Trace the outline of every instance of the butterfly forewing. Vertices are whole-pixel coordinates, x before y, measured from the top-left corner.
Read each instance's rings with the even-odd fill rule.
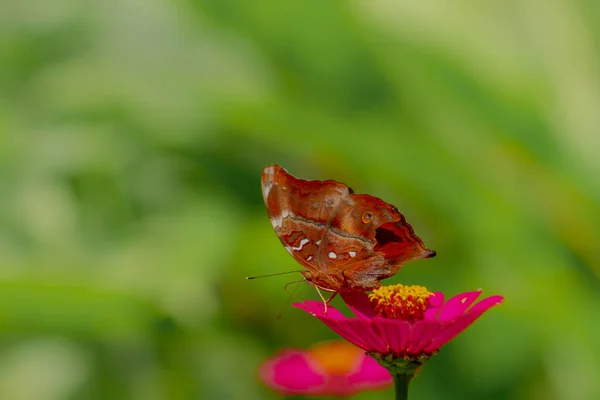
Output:
[[[311,271],[320,271],[318,252],[332,216],[339,205],[350,193],[350,189],[344,185],[334,181],[309,181],[296,178],[289,174],[282,168],[275,165],[264,167],[262,178],[262,185],[263,195],[268,213],[273,227],[287,251],[300,263]]]

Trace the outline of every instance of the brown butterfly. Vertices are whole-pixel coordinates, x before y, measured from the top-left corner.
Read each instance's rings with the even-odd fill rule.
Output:
[[[305,280],[324,290],[333,292],[368,291],[381,286],[380,280],[395,275],[403,264],[412,260],[434,257],[435,251],[427,249],[400,212],[393,206],[375,197],[365,194],[356,194],[344,184],[331,180],[305,180],[294,177],[277,164],[264,167],[262,174],[262,191],[268,213],[274,229],[286,249],[307,271],[300,271]]]

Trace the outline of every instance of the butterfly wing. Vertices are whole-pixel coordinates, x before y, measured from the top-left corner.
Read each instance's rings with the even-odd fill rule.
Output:
[[[297,179],[278,165],[264,167],[262,175],[262,191],[268,213],[274,229],[286,249],[296,261],[309,271],[302,273],[306,279],[325,290],[335,291],[370,290],[381,285],[379,280],[394,275],[404,263],[415,259],[433,257],[436,253],[428,249],[395,207],[375,197],[364,194],[356,194],[344,184],[331,180],[322,181]]]
[[[406,221],[405,217],[393,206],[376,197],[364,194],[351,194],[342,201],[330,221],[328,228],[325,232],[317,256],[324,273],[340,275],[342,279],[340,290],[370,290],[380,285],[379,280],[394,275],[404,263],[417,259],[433,257],[435,252],[426,248],[420,238],[414,234],[413,228]]]
[[[274,229],[284,246],[293,258],[312,273],[304,276],[309,280],[322,272],[322,267],[318,264],[317,255],[323,237],[328,228],[330,220],[343,200],[351,194],[351,190],[343,184],[330,180],[323,181],[299,179],[291,175],[281,167],[277,165],[271,165],[264,168],[262,174],[262,191],[268,214]]]

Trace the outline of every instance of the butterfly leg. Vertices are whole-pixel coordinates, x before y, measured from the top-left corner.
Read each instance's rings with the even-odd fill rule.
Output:
[[[302,279],[301,280],[291,281],[293,282],[288,282],[284,287],[284,289],[290,296],[288,300],[277,315],[276,320],[280,320],[282,316],[284,311],[287,307],[291,303],[292,299],[296,299],[299,301],[303,301],[295,295],[296,289],[297,291],[298,286],[297,286],[291,291],[288,290],[288,286],[295,283],[303,282],[306,280]]]
[[[329,303],[330,302],[337,296],[338,292],[333,292],[333,293],[326,301],[326,303]]]
[[[333,292],[333,293],[329,298],[325,299],[321,291],[318,286],[315,286],[316,289],[319,295],[319,296],[323,302],[324,306],[324,310],[323,313],[326,314],[328,309],[328,303],[334,299],[336,297],[337,293],[338,292]]]

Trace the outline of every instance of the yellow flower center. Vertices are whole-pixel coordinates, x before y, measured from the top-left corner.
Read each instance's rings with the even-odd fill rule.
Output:
[[[370,301],[376,314],[381,317],[414,321],[423,319],[424,314],[429,305],[430,297],[432,293],[422,286],[407,286],[400,284],[395,285],[383,286],[374,290],[369,296]]]
[[[308,355],[326,372],[331,375],[345,375],[357,368],[359,362],[362,358],[363,351],[350,343],[343,341],[322,342],[307,350]]]

